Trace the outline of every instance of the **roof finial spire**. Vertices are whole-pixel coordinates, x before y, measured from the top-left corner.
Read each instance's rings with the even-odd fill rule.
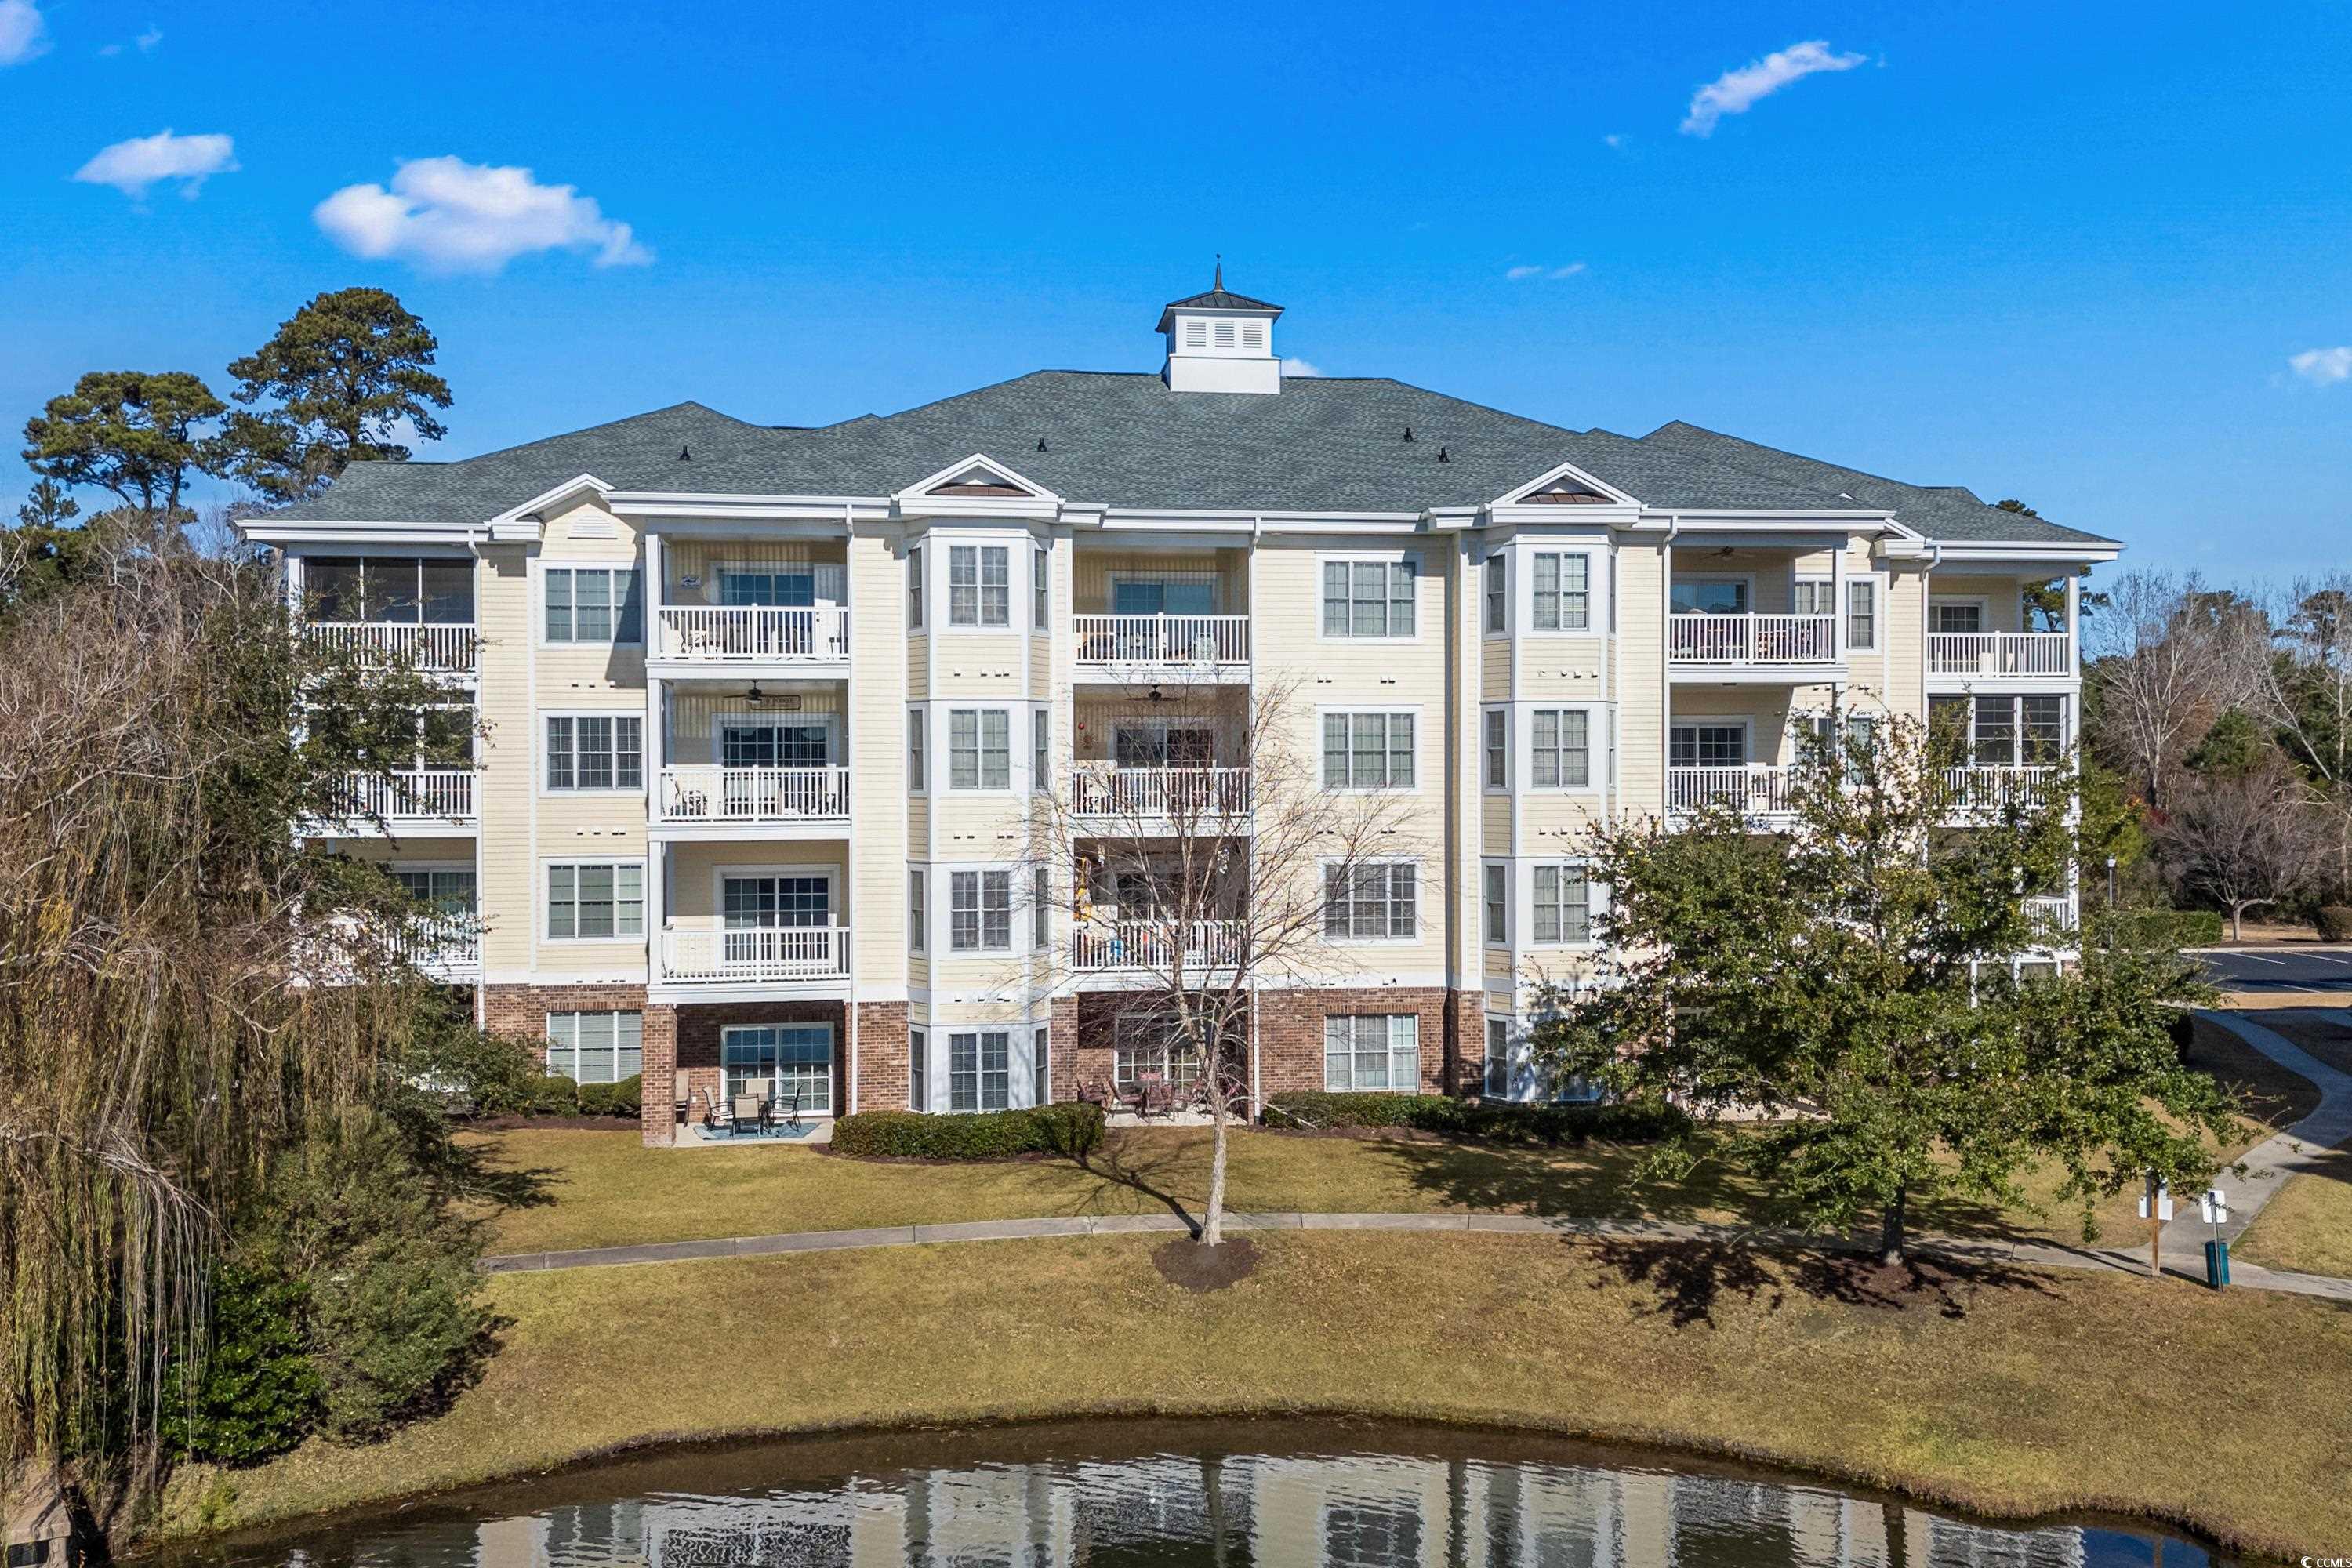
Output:
[[[1223,287],[1222,279],[1222,253],[1216,253],[1213,286],[1213,291],[1221,291]]]

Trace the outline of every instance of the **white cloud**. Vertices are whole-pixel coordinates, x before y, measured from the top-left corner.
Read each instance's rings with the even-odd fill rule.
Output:
[[[1319,377],[1326,374],[1321,369],[1310,362],[1301,358],[1285,358],[1280,363],[1280,371],[1283,375],[1290,377]]]
[[[142,53],[149,52],[160,45],[163,36],[160,27],[151,24],[148,29],[138,36],[134,40],[137,47]]]
[[[336,242],[361,258],[404,258],[430,270],[496,272],[515,257],[553,249],[593,251],[595,267],[647,264],[653,253],[635,240],[630,225],[605,218],[594,199],[577,195],[574,186],[540,184],[527,167],[475,165],[453,155],[400,162],[389,188],[371,183],[339,189],[313,208],[314,221]]]
[[[170,178],[181,181],[181,195],[193,200],[211,174],[237,171],[231,137],[223,133],[177,136],[168,128],[153,136],[130,139],[103,148],[71,176],[78,182],[113,186],[134,200],[142,200],[152,184]]]
[[[2294,373],[2315,386],[2328,386],[2352,378],[2352,345],[2306,350],[2290,356],[2288,363]]]
[[[1549,280],[1561,279],[1580,275],[1587,269],[1587,263],[1580,261],[1561,266],[1519,265],[1508,268],[1505,274],[1506,279],[1517,281],[1540,279]]]
[[[1806,76],[1825,71],[1843,71],[1864,63],[1866,57],[1858,53],[1833,54],[1824,40],[1811,40],[1790,45],[1743,68],[1729,70],[1695,93],[1680,130],[1684,134],[1708,137],[1723,115],[1745,113],[1755,103]]]
[[[1625,133],[1610,133],[1603,136],[1604,144],[1613,150],[1622,149],[1631,138]]]
[[[0,67],[22,63],[47,52],[49,46],[45,21],[33,0],[0,0]]]

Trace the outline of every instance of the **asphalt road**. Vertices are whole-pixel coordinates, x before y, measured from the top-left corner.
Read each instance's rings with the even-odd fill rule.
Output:
[[[2207,949],[2199,952],[2213,982],[2227,992],[2252,993],[2315,990],[2352,991],[2352,946],[2298,946],[2258,949]]]

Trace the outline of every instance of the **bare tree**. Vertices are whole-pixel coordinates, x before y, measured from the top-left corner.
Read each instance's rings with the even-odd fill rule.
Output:
[[[2232,940],[2242,940],[2243,915],[2250,910],[2279,903],[2307,888],[2325,833],[2300,784],[2274,756],[2242,774],[2194,774],[2180,788],[2179,800],[2155,830],[2159,853],[2179,893],[2217,902],[2229,912]]]
[[[2181,755],[2221,712],[2242,702],[2251,685],[2250,635],[2260,620],[2259,612],[2232,594],[2209,592],[2195,575],[2180,577],[2164,572],[2134,572],[2117,580],[2102,614],[2085,624],[2089,671],[2101,700],[2100,748],[2153,805],[2160,803]]]
[[[1254,1005],[1261,989],[1310,984],[1339,969],[1332,938],[1349,934],[1360,898],[1371,908],[1369,878],[1391,874],[1383,862],[1411,854],[1392,794],[1327,787],[1322,745],[1291,681],[1244,687],[1136,680],[1110,700],[1116,710],[1134,713],[1137,746],[1122,758],[1114,736],[1097,733],[1066,775],[1037,797],[1029,826],[1033,863],[1045,868],[1043,898],[1070,926],[1053,960],[1056,992],[1092,973],[1127,989],[1120,1023],[1166,1044],[1170,1077],[1203,1102],[1213,1131],[1210,1187],[1197,1237],[1203,1247],[1222,1244],[1230,1126],[1253,1107],[1244,1058]],[[1099,732],[1118,727],[1090,705],[1080,715]],[[1384,767],[1394,737],[1377,741]]]
[[[2331,823],[2336,889],[2352,887],[2352,573],[2336,571],[2315,579],[2298,579],[2281,593],[2266,596],[2269,621],[2275,628],[2260,646],[2247,649],[2247,708],[2275,736],[2299,770],[2312,802]]]

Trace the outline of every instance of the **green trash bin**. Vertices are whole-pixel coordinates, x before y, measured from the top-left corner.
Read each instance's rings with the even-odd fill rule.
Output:
[[[2230,1263],[2229,1244],[2227,1240],[2214,1239],[2203,1243],[2207,1268],[2209,1287],[2218,1289],[2230,1285]]]

